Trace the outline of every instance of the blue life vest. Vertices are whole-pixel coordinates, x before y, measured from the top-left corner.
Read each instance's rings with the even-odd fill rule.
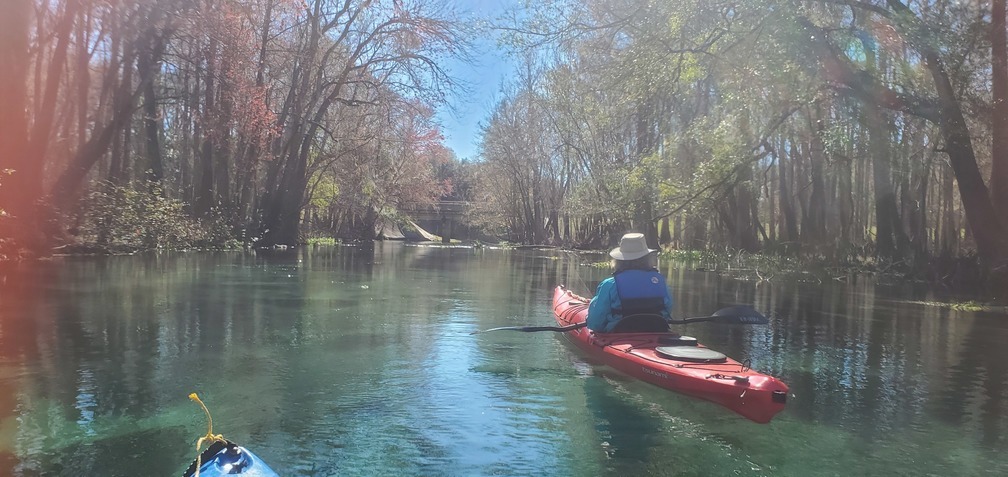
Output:
[[[618,272],[614,274],[614,278],[621,305],[619,310],[613,310],[624,316],[643,314],[661,314],[665,308],[665,298],[668,292],[665,278],[656,270],[644,270],[632,269]]]

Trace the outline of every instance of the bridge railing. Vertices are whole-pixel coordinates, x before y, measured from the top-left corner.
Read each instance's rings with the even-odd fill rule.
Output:
[[[402,208],[402,212],[436,212],[455,215],[463,215],[470,207],[469,201],[439,201],[432,204],[414,204],[408,205]]]

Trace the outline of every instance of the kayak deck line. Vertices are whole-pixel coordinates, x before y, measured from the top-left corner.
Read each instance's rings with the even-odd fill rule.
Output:
[[[725,371],[719,367],[722,366],[738,367],[740,372],[745,373],[748,369],[744,369],[744,365],[737,365],[730,363],[705,363],[683,362],[667,363],[668,358],[654,357],[644,354],[638,352],[639,350],[628,351],[628,352],[644,359],[661,364],[667,364],[679,368],[683,368],[698,369],[712,371]],[[714,365],[719,366],[718,368],[713,367]]]

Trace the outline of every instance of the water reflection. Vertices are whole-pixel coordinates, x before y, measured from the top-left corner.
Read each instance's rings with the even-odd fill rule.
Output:
[[[548,302],[558,282],[588,295],[609,271],[585,264],[594,258],[558,252],[449,248],[380,243],[373,246],[318,247],[262,253],[161,254],[130,257],[68,258],[23,269],[0,280],[0,475],[170,475],[186,467],[194,438],[205,430],[201,414],[184,397],[198,389],[214,410],[215,430],[250,446],[289,475],[369,475],[394,471],[405,474],[612,475],[639,473],[710,475],[711,469],[740,475],[955,474],[1008,473],[1005,401],[1008,397],[1008,322],[1004,316],[920,305],[935,298],[915,285],[880,285],[868,279],[826,284],[740,281],[674,264],[663,264],[675,297],[676,316],[702,316],[730,304],[750,304],[772,316],[771,325],[757,327],[694,324],[679,330],[789,383],[793,395],[786,409],[771,426],[753,425],[713,405],[673,395],[599,367],[585,366],[577,351],[550,333],[497,333],[472,337],[470,331],[500,326],[552,323]]]

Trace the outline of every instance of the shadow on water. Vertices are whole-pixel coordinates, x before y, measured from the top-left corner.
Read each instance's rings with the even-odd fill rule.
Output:
[[[1005,409],[1005,401],[1008,397],[1008,357],[1004,351],[992,352],[998,350],[1004,350],[1008,341],[1008,320],[1003,316],[979,312],[971,322],[948,374],[947,382],[939,394],[938,414],[950,424],[958,426],[966,424],[978,425],[980,438],[984,444],[993,448],[1005,448],[1008,444],[1005,429],[1008,419]]]
[[[892,431],[916,424],[921,419],[944,419],[958,425],[980,411],[985,427],[992,429],[983,440],[988,446],[1003,440],[1006,365],[1008,353],[1002,344],[1008,341],[1005,317],[982,313],[955,312],[945,308],[920,305],[928,297],[918,290],[881,287],[864,278],[852,284],[759,284],[681,270],[674,272],[673,287],[677,289],[678,306],[684,315],[703,314],[712,309],[734,303],[751,303],[772,317],[769,327],[722,327],[703,325],[689,328],[685,332],[730,355],[752,359],[753,366],[782,378],[789,384],[793,398],[786,413],[804,419],[841,425],[868,439],[886,439]]]
[[[177,442],[188,442],[192,440],[192,433],[187,429],[180,426],[135,431],[124,434],[73,442],[53,450],[40,452],[33,457],[37,458],[20,464],[16,469],[18,474],[27,475],[56,476],[73,476],[90,475],[88,469],[102,469],[103,475],[116,476],[167,475],[166,469],[175,469],[179,467],[179,462],[188,462],[196,457],[195,451],[187,452],[179,452]],[[173,448],[177,451],[165,451]]]
[[[637,403],[613,392],[613,384],[603,379],[585,379],[584,388],[586,405],[594,417],[595,429],[603,441],[603,447],[608,459],[626,462],[646,463],[651,456],[654,448],[661,446],[662,442],[655,438],[661,434],[660,422],[651,414],[642,411]]]

